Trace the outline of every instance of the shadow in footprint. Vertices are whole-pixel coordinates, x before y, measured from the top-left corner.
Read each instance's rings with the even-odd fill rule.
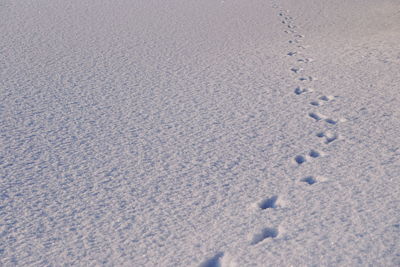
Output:
[[[320,156],[320,153],[318,151],[312,150],[309,152],[309,156],[313,158],[316,158]]]
[[[315,106],[320,106],[320,103],[317,101],[313,101],[309,103],[312,105]]]
[[[276,208],[276,204],[278,197],[279,196],[273,196],[264,200],[260,203],[259,204],[259,208],[263,210],[270,208]]]
[[[334,97],[332,96],[323,96],[319,97],[320,98],[318,99],[322,101],[315,101],[310,102],[311,105],[316,106],[320,106],[324,105],[324,102],[328,102],[334,100]]]
[[[314,177],[310,176],[303,178],[301,181],[306,183],[310,185],[315,184],[317,181]]]
[[[300,95],[304,93],[311,92],[314,90],[310,88],[304,88],[296,87],[294,91],[294,92],[296,95]]]
[[[337,121],[333,119],[328,119],[330,118],[324,120],[326,121],[326,122],[333,125],[337,124]]]
[[[315,135],[320,138],[326,137],[325,138],[325,142],[323,143],[328,144],[329,144],[334,141],[338,139],[340,137],[337,134],[329,132],[323,133],[325,132],[320,132]]]
[[[311,58],[307,58],[303,59],[299,59],[297,60],[298,62],[307,63],[311,62],[314,60]]]
[[[301,71],[301,68],[294,67],[293,66],[290,70],[295,73],[297,73]]]
[[[294,159],[296,163],[300,165],[306,161],[306,158],[304,156],[298,155],[300,156],[296,156]]]
[[[222,267],[221,262],[221,258],[223,257],[224,253],[220,252],[221,253],[218,253],[213,257],[212,258],[207,260],[200,265],[200,267]]]
[[[251,245],[255,245],[259,243],[268,238],[276,238],[278,235],[278,230],[274,228],[264,228],[261,232],[254,235],[251,242]]]
[[[323,96],[319,97],[319,99],[326,102],[333,101],[335,98],[335,96],[329,95],[327,96]]]
[[[337,139],[339,137],[337,135],[333,135],[331,136],[326,136],[326,140],[325,143],[328,144],[329,144]]]
[[[312,81],[316,79],[310,76],[307,77],[302,77],[298,78],[298,80],[303,81]]]
[[[299,95],[305,92],[305,90],[298,87],[297,88],[296,87],[294,91],[295,93],[295,94]]]
[[[312,112],[310,114],[309,112],[309,117],[310,117],[316,120],[317,121],[321,120],[322,118],[320,117],[322,116],[316,113]]]

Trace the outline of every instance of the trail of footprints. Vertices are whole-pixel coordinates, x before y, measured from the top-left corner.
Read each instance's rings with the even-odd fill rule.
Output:
[[[293,92],[298,97],[306,94],[317,93],[310,85],[316,78],[312,76],[306,75],[306,65],[315,61],[311,58],[304,57],[302,52],[298,49],[304,50],[310,47],[301,43],[305,36],[297,32],[298,27],[294,23],[293,17],[289,16],[286,11],[282,11],[277,14],[285,28],[284,32],[290,36],[288,43],[294,47],[285,54],[297,65],[290,68],[289,71],[297,77],[293,78],[298,81],[299,85],[294,88]],[[316,123],[323,123],[322,127],[329,128],[328,130],[315,133],[315,137],[320,140],[319,145],[329,145],[341,138],[332,128],[330,128],[346,120],[324,115],[315,110],[334,101],[339,96],[327,95],[322,95],[310,102],[310,111],[305,115]],[[251,236],[249,243],[252,246],[257,245],[269,239],[277,238],[280,234],[279,227],[273,227],[269,226],[254,232]],[[268,210],[273,210],[284,206],[284,203],[278,195],[273,195],[262,200],[255,204],[256,209],[260,212]],[[303,165],[318,159],[324,155],[324,153],[315,149],[312,149],[302,154],[293,157],[293,163],[299,167]],[[314,175],[309,175],[298,180],[298,181],[308,186],[311,186],[327,180],[325,177]],[[223,253],[219,253],[207,261],[202,266],[212,267],[223,266],[222,261]]]
[[[306,75],[306,68],[308,64],[314,61],[312,58],[306,58],[300,50],[308,49],[308,46],[302,43],[305,37],[303,34],[299,33],[292,17],[288,15],[286,11],[280,11],[278,15],[282,23],[288,27],[283,31],[289,35],[289,44],[292,46],[286,54],[295,65],[289,69],[291,73],[295,75],[295,79],[299,82],[298,86],[294,88],[294,95],[301,96],[308,93],[316,93],[314,89],[311,86],[312,82],[316,80],[314,76]],[[323,123],[325,127],[332,127],[346,120],[338,118],[325,115],[317,111],[318,108],[322,106],[327,105],[333,101],[335,101],[338,96],[328,95],[321,95],[310,102],[310,107],[309,111],[306,115],[307,117],[317,123]],[[293,160],[296,165],[300,166],[323,156],[322,152],[312,149],[304,154],[294,156]],[[316,137],[320,139],[324,145],[328,145],[339,139],[339,135],[333,131],[329,130],[316,133]],[[313,176],[308,176],[299,180],[307,184],[312,185],[325,179],[318,178]]]
[[[303,44],[305,36],[297,31],[298,27],[294,23],[293,17],[289,16],[286,12],[282,11],[277,14],[285,28],[284,32],[289,35],[290,50],[286,54],[294,65],[288,70],[294,75],[294,79],[298,84],[293,90],[294,94],[298,97],[308,94],[317,94],[316,90],[310,85],[318,79],[310,75],[307,75],[307,64],[311,63],[315,60],[304,56],[302,51],[310,46]],[[320,95],[309,103],[309,111],[305,116],[317,123],[322,123],[321,126],[330,130],[315,132],[315,137],[320,141],[318,146],[324,145],[328,145],[339,139],[339,135],[334,131],[334,127],[345,120],[321,114],[316,110],[320,107],[337,100],[338,96],[328,95]],[[279,227],[266,227],[254,233],[250,243],[252,245],[256,245],[268,239],[272,239],[279,236]],[[293,157],[293,163],[299,167],[305,164],[315,161],[324,156],[322,151],[315,149],[310,150]],[[274,195],[263,200],[256,205],[259,210],[275,209],[282,206],[279,195]],[[308,186],[314,185],[320,182],[326,181],[326,178],[318,175],[309,175],[298,179],[298,181]]]

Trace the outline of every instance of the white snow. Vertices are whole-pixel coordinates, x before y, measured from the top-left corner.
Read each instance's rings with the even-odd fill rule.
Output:
[[[0,0],[0,84],[1,96],[0,265],[7,266],[395,266],[400,266],[400,3],[396,0],[201,0],[117,0],[41,0],[23,1]]]

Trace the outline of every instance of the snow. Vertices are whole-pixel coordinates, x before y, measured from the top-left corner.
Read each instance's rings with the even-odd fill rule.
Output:
[[[2,0],[0,6],[0,80],[1,97],[0,266],[308,266],[400,266],[400,71],[400,3],[396,0],[301,0],[205,0],[201,1],[55,0],[12,1]]]

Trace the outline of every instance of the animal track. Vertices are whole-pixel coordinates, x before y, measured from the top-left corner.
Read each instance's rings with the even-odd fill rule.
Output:
[[[307,184],[311,185],[317,182],[315,178],[311,176],[309,176],[304,178],[300,181],[307,183]]]
[[[322,96],[318,99],[328,102],[329,101],[331,101],[336,97],[334,96],[328,95],[330,96]]]
[[[305,161],[306,163],[306,158],[303,156],[299,155],[294,158],[294,159],[296,163],[300,165],[304,163]]]
[[[328,144],[338,139],[340,137],[337,134],[329,132],[323,133],[325,132],[319,132],[318,134],[317,132],[317,137],[321,138],[325,138],[324,144]]]
[[[300,77],[299,80],[302,81],[312,81],[316,79],[310,76],[307,77]]]
[[[296,47],[303,49],[306,49],[310,47],[310,45],[300,45]]]
[[[320,153],[318,151],[312,150],[309,152],[309,156],[313,158],[316,158],[320,156]]]
[[[316,101],[314,101],[310,102],[311,105],[316,106],[320,106],[321,105],[320,102]]]
[[[293,92],[297,95],[301,95],[309,92],[313,92],[314,90],[310,88],[304,88],[310,86],[314,86],[313,80],[314,81],[318,79],[307,74],[315,74],[313,73],[307,73],[307,64],[315,60],[311,58],[307,58],[304,54],[304,50],[310,48],[310,45],[305,44],[305,36],[297,29],[295,20],[291,17],[287,15],[285,11],[281,9],[278,15],[285,33],[289,34],[287,41],[290,45],[292,51],[290,51],[285,55],[292,57],[292,61],[295,61],[291,67],[289,64],[290,72],[299,75],[294,77],[297,81],[297,85],[302,85],[296,87]],[[319,107],[324,105],[334,100],[338,96],[323,95],[308,103],[316,109],[314,110],[309,110],[307,116],[317,122],[322,121],[327,124],[331,125],[335,125],[346,120],[342,119],[337,119],[326,116],[315,111]],[[324,156],[324,152],[312,149],[307,152],[297,155],[292,160],[295,165],[299,166]],[[260,232],[253,234],[251,241],[251,245],[255,245],[269,238],[276,238],[279,233],[277,228],[263,228]],[[274,195],[261,201],[256,204],[259,209],[263,210],[270,209],[274,209],[279,206],[278,200],[278,196]],[[319,132],[315,135],[322,140],[325,144],[329,144],[339,139],[339,135],[330,131]],[[326,179],[319,176],[310,175],[299,180],[307,185],[313,185]]]
[[[326,121],[326,122],[333,125],[337,124],[338,121],[333,119],[328,118],[324,120]]]
[[[307,183],[308,185],[312,185],[318,182],[323,182],[327,180],[323,177],[319,176],[308,176],[306,177],[302,179],[301,178],[301,182]]]
[[[328,118],[325,116],[321,114],[314,112],[310,112],[308,115],[308,116],[316,121],[324,120],[327,123],[332,125],[336,125],[339,121],[343,122],[346,120],[342,119],[338,120],[336,119]]]
[[[297,73],[301,71],[302,69],[303,68],[292,67],[290,70],[295,73]]]
[[[293,33],[295,33],[295,31],[293,30],[285,30],[284,32],[288,34]]]
[[[258,204],[259,208],[263,210],[271,208],[276,208],[277,206],[277,204],[278,196],[272,196],[272,197],[265,199]]]
[[[329,102],[333,100],[334,100],[335,97],[333,96],[322,96],[318,98],[320,99],[319,100],[310,102],[311,105],[316,106],[322,106],[324,103]]]
[[[295,94],[300,95],[304,93],[310,92],[314,91],[312,89],[308,88],[306,88],[296,87],[294,91]]]
[[[315,61],[311,58],[307,58],[303,59],[299,59],[297,60],[298,62],[307,63]]]
[[[299,155],[294,158],[295,164],[296,162],[299,166],[300,165],[306,162],[308,157],[308,159],[316,158],[320,157],[322,155],[321,153],[317,151],[312,149],[313,150],[310,150],[307,156]]]
[[[219,253],[218,253],[213,257],[207,260],[200,265],[200,267],[222,267],[221,262],[221,260],[224,255],[225,254],[221,252]]]
[[[309,115],[309,117],[313,118],[314,120],[318,121],[322,119],[322,115],[318,114],[319,113],[310,112]]]
[[[258,233],[254,234],[252,239],[251,241],[251,245],[255,245],[263,241],[268,238],[276,238],[278,235],[279,234],[278,229],[274,228],[263,228],[260,233]]]

